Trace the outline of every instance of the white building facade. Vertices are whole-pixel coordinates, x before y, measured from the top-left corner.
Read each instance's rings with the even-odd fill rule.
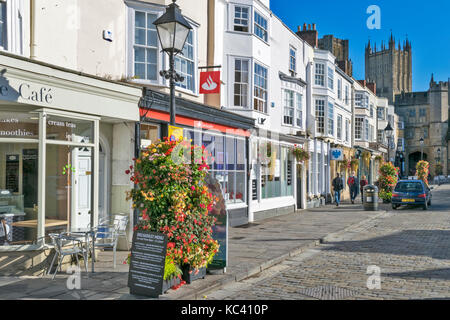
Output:
[[[215,40],[216,48],[214,58],[214,65],[222,65],[222,80],[224,84],[220,102],[222,109],[256,119],[256,127],[251,136],[249,146],[250,179],[249,188],[249,222],[293,211],[306,206],[306,185],[301,178],[304,174],[303,166],[297,164],[292,152],[293,146],[306,147],[304,135],[306,131],[308,94],[307,73],[313,54],[312,48],[297,36],[270,11],[269,2],[243,0],[239,1],[215,1]]]

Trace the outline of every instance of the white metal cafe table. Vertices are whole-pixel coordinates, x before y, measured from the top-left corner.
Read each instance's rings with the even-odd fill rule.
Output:
[[[91,251],[91,272],[94,273],[95,251],[95,229],[91,228],[72,228],[70,232],[68,232],[69,235],[74,236],[83,237],[85,238],[86,248],[86,254],[85,259],[89,259],[88,258],[89,251]]]

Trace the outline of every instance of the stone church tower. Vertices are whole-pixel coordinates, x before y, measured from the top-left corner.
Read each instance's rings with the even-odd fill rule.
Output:
[[[411,44],[408,40],[404,41],[402,49],[400,42],[396,45],[392,33],[387,48],[384,42],[382,42],[380,50],[377,50],[376,43],[373,49],[370,40],[365,49],[365,78],[367,82],[376,82],[377,95],[388,98],[390,104],[394,104],[395,96],[397,94],[412,92],[412,53]]]

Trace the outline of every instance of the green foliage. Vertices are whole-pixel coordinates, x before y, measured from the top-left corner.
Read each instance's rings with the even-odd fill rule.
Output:
[[[216,219],[208,214],[216,200],[208,190],[204,181],[209,167],[206,162],[209,154],[203,147],[191,146],[190,141],[180,141],[157,141],[146,149],[126,173],[131,174],[130,180],[138,187],[129,192],[128,198],[133,200],[133,206],[140,211],[141,221],[134,229],[149,230],[166,234],[168,238],[167,254],[176,265],[188,264],[193,268],[206,267],[219,248],[218,242],[212,239],[212,228]]]
[[[379,192],[379,197],[386,201],[390,201],[392,197],[392,192],[397,183],[398,179],[398,173],[399,169],[395,167],[391,162],[387,162],[382,165],[379,170],[380,176],[378,181],[378,185],[380,189]]]
[[[422,160],[416,164],[416,176],[421,180],[427,185],[428,185],[429,166],[429,162]]]

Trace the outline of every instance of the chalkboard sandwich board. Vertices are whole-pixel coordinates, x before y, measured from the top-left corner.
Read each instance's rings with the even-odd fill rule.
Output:
[[[128,286],[132,294],[156,298],[163,293],[163,282],[165,262],[167,247],[167,236],[161,233],[142,230],[135,230],[133,238],[130,265],[128,281]]]

